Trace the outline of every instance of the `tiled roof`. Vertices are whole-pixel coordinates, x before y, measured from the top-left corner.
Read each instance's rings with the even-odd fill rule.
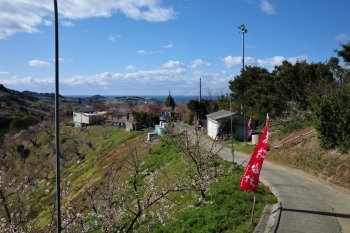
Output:
[[[83,107],[78,107],[74,109],[75,112],[79,112],[86,113],[95,112],[94,108],[90,106],[85,106]]]

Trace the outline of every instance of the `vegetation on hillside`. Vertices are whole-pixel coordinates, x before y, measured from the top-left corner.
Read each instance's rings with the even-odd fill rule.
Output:
[[[216,226],[231,232],[251,232],[257,222],[265,204],[277,201],[270,192],[263,187],[259,188],[256,212],[253,225],[249,224],[252,198],[252,193],[238,191],[241,168],[232,171],[232,164],[219,159],[215,151],[206,152],[188,139],[187,144],[191,149],[187,151],[196,151],[201,167],[198,174],[198,168],[185,151],[180,152],[174,144],[161,140],[145,143],[146,132],[127,132],[122,128],[116,128],[112,126],[93,126],[85,129],[66,126],[62,129],[60,154],[62,174],[62,229],[68,232],[115,232],[119,231],[132,232],[142,231],[153,232],[172,232],[172,228],[177,225],[180,229],[183,223],[181,219],[186,218],[193,227],[186,230],[211,229]],[[3,220],[0,226],[6,231],[15,228],[19,231],[33,232],[42,229],[48,232],[55,232],[55,214],[54,205],[55,188],[54,155],[52,151],[54,147],[52,126],[48,124],[41,124],[39,131],[32,127],[13,136],[5,141],[6,157],[1,161],[0,186],[0,216]],[[205,212],[201,211],[202,221],[207,221],[209,225],[195,224],[190,223],[198,221],[196,212],[202,209],[209,209]],[[211,222],[212,218],[220,219],[223,214],[228,216],[224,225],[221,221]],[[173,141],[178,137],[174,134]],[[170,219],[172,224],[166,224]]]

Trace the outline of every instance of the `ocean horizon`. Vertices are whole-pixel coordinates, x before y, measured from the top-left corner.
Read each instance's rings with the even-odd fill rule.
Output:
[[[107,98],[126,97],[138,97],[146,99],[154,99],[162,101],[165,101],[168,96],[169,95],[98,95]],[[180,102],[184,101],[197,100],[199,99],[199,97],[194,95],[182,96],[184,95],[179,96],[173,95],[172,96],[175,102]],[[82,98],[82,99],[86,98],[90,98],[96,95],[62,95],[62,96],[70,98]],[[202,100],[206,98],[202,96]]]

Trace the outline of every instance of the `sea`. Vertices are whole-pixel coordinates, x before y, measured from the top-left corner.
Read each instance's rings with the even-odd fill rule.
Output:
[[[165,101],[168,96],[168,95],[161,96],[157,95],[151,96],[153,95],[138,95],[140,96],[132,95],[133,96],[129,95],[106,95],[102,97],[108,98],[125,97],[138,97],[146,99],[155,99],[161,101]],[[199,100],[199,96],[193,96],[187,95],[189,96],[184,95],[178,96],[175,95],[174,97],[172,94],[172,97],[176,103],[181,102],[187,102],[191,100]],[[80,99],[90,98],[95,95],[62,95],[62,96],[70,98],[82,98]],[[202,96],[201,98],[204,99],[206,98]]]

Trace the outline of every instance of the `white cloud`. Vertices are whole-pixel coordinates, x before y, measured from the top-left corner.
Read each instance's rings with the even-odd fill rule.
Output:
[[[287,58],[287,61],[292,62],[290,63],[294,64],[299,61],[299,62],[303,61],[307,61],[307,57],[306,55],[302,55],[300,56]]]
[[[235,67],[241,65],[242,65],[242,57],[240,56],[228,56],[226,57],[222,59],[221,59],[228,68]]]
[[[125,69],[130,70],[134,70],[137,68],[135,66],[129,65],[125,67]]]
[[[74,27],[74,24],[72,22],[68,21],[62,21],[61,24],[66,27]]]
[[[284,60],[286,60],[294,64],[298,61],[302,61],[307,60],[307,56],[305,55],[301,55],[301,56],[286,58],[282,56],[275,56],[271,58],[262,59],[258,59],[251,57],[245,57],[244,59],[245,65],[258,66],[266,68],[270,68],[279,65],[281,65]],[[243,65],[242,62],[242,57],[240,56],[231,57],[233,56],[228,56],[222,59],[221,59],[228,68],[234,67],[238,67]]]
[[[162,46],[164,48],[172,48],[173,46],[173,44],[170,44]]]
[[[33,67],[46,67],[51,65],[49,63],[45,61],[35,60],[31,60],[30,62],[29,60],[29,65]]]
[[[165,52],[161,50],[153,51],[138,50],[137,52],[136,50],[136,53],[141,54],[148,54],[159,53],[163,53]]]
[[[211,63],[203,61],[202,59],[197,59],[193,61],[191,61],[191,63],[190,67],[194,68],[201,65],[207,66],[211,66]]]
[[[0,75],[5,75],[10,73],[6,71],[0,71]]]
[[[144,54],[150,53],[145,51],[146,50],[139,50],[135,53]]]
[[[45,26],[51,26],[52,25],[52,21],[47,20],[43,20]]]
[[[112,35],[112,34],[108,36],[108,40],[112,41],[116,41],[117,38],[121,38],[121,35]]]
[[[152,22],[168,21],[175,18],[176,14],[172,8],[162,6],[161,0],[142,0],[137,1],[133,0],[102,0],[104,1],[87,0],[83,1],[61,0],[59,3],[59,14],[61,19],[81,19],[95,17],[111,17],[113,14],[122,13],[127,17],[136,20],[144,20]],[[42,0],[2,0],[0,10],[0,39],[8,37],[16,33],[24,32],[25,33],[35,33],[39,32],[38,27],[42,24],[47,25],[48,23],[47,18],[52,17],[54,9],[52,1]]]
[[[267,1],[269,0],[260,0],[260,4],[259,5],[261,10],[264,12],[268,14],[276,14],[274,6]]]
[[[64,61],[64,58],[59,58],[59,61]],[[55,61],[55,58],[51,59],[54,61]]]
[[[167,63],[163,64],[163,67],[166,68],[172,68],[181,67],[185,67],[185,65],[179,61],[175,61],[169,60]]]
[[[188,73],[185,68],[181,68],[168,69],[142,70],[134,72],[124,73],[114,73],[105,72],[98,74],[86,76],[77,75],[67,79],[60,78],[60,94],[65,95],[82,95],[87,94],[116,95],[135,95],[135,93],[142,95],[154,95],[155,89],[159,95],[167,95],[169,90],[173,93],[184,93],[184,89],[187,94],[198,94],[199,77],[202,79],[203,90],[210,88],[211,90],[228,88],[228,81],[232,79],[233,75],[226,72],[215,73],[195,72]],[[38,92],[54,92],[54,78],[50,77],[43,79],[38,79],[31,77],[27,77],[21,78],[18,77],[10,79],[0,79],[0,83],[2,83],[8,88],[21,91],[28,90]]]
[[[339,41],[346,40],[350,40],[350,35],[349,35],[342,33],[337,35],[332,39]]]

